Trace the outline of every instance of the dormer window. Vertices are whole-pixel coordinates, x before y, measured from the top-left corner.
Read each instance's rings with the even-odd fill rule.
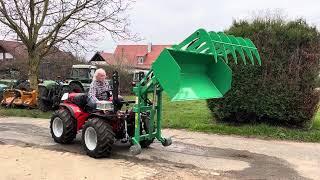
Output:
[[[138,64],[143,64],[144,62],[144,56],[138,56],[137,61]]]

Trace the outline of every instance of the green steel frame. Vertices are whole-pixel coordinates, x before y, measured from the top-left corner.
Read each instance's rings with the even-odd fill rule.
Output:
[[[163,90],[157,80],[154,76],[152,70],[147,73],[147,74],[133,90],[137,97],[135,105],[133,109],[136,115],[135,121],[135,135],[133,139],[132,139],[134,144],[139,144],[139,142],[143,140],[157,138],[161,143],[165,143],[165,139],[161,135],[161,123],[162,101],[162,92]],[[140,135],[140,131],[141,113],[144,112],[150,112],[149,134],[144,135]],[[152,105],[148,104],[148,100],[151,95],[152,97]]]

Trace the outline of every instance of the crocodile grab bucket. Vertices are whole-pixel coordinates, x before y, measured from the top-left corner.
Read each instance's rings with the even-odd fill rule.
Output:
[[[260,64],[260,58],[256,48],[250,40],[226,35],[222,33],[209,32],[209,33],[202,29],[200,29],[180,44],[171,48],[167,48],[163,50],[157,59],[152,65],[152,69],[154,74],[164,91],[168,94],[172,101],[195,100],[215,98],[221,98],[231,88],[232,72],[228,65],[228,57],[232,56],[237,64],[237,55],[239,55],[246,65],[245,53],[250,60],[252,64],[254,64],[253,57],[254,55]]]
[[[220,98],[230,86],[231,82],[231,69],[222,61],[214,62],[211,55],[200,54],[189,52],[182,52],[166,49],[160,55],[157,61],[153,64],[152,68],[156,77],[164,90],[173,101],[206,99],[213,98]]]

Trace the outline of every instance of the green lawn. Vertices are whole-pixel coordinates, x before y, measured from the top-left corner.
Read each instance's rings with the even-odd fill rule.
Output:
[[[254,124],[237,126],[224,123],[218,123],[213,120],[209,110],[206,105],[206,101],[192,101],[174,102],[170,102],[168,97],[164,95],[163,102],[163,127],[167,128],[186,129],[193,131],[198,131],[203,132],[220,134],[229,135],[236,135],[248,137],[256,137],[266,139],[280,139],[300,141],[313,142],[320,142],[320,111],[317,112],[313,126],[311,130],[293,129],[282,127],[271,126],[266,124]]]
[[[52,112],[43,112],[37,109],[18,109],[8,108],[0,107],[0,116],[10,116],[25,117],[42,118],[48,118],[50,117]]]
[[[163,127],[168,128],[187,129],[193,131],[197,131],[220,134],[231,135],[238,135],[248,137],[256,137],[266,139],[280,139],[311,142],[320,142],[320,110],[316,115],[314,124],[311,130],[293,129],[282,127],[277,127],[264,124],[254,124],[237,126],[224,123],[217,123],[213,120],[207,107],[205,101],[196,101],[174,102],[170,102],[167,96],[164,96],[163,101]],[[8,109],[0,108],[0,116],[23,116],[41,118],[50,118],[51,112],[44,113],[38,110],[14,109]],[[133,99],[133,97],[128,97],[128,99]]]

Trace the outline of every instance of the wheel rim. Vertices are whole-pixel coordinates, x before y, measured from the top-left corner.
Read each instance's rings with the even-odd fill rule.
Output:
[[[88,149],[92,151],[93,150],[96,148],[97,144],[97,135],[95,129],[92,127],[88,127],[85,132],[85,144]]]
[[[56,117],[53,121],[53,132],[56,137],[61,137],[63,133],[63,123],[61,119],[62,118]]]

